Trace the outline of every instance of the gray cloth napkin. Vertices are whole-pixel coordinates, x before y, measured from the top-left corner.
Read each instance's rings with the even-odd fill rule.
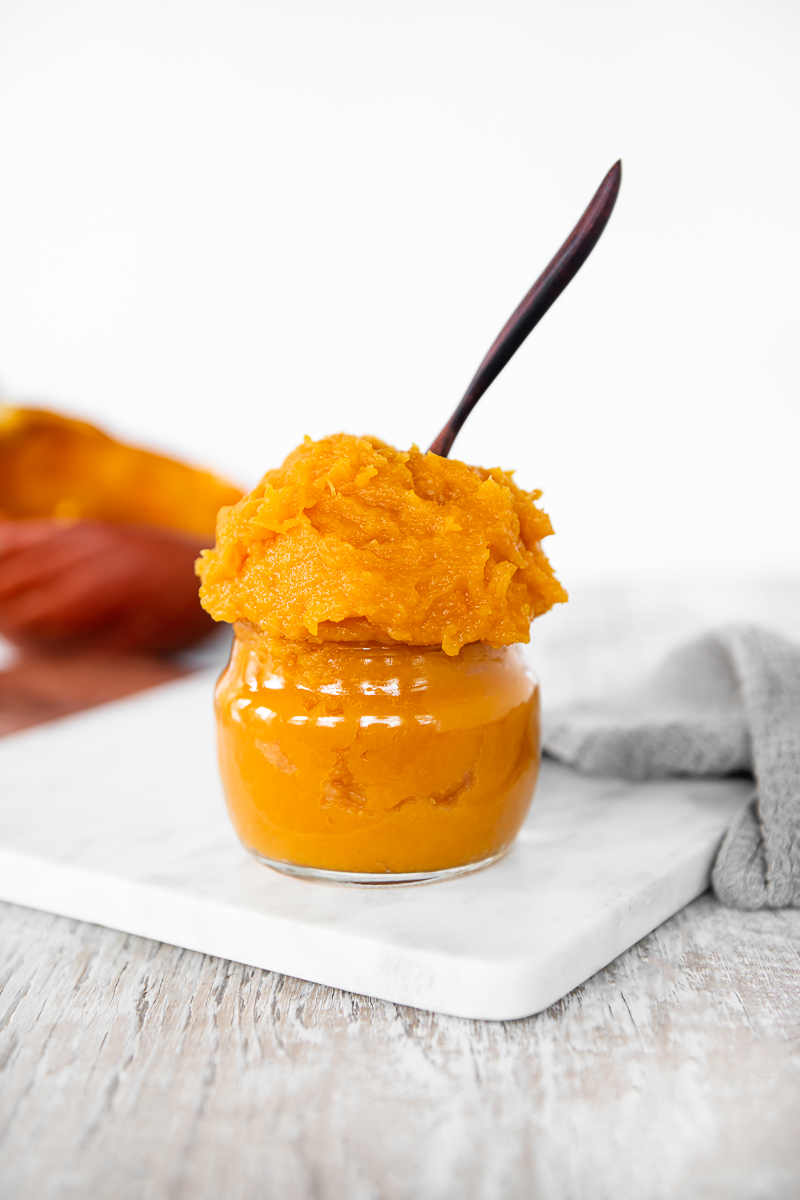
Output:
[[[679,776],[716,776],[751,771],[756,781],[756,794],[723,840],[712,874],[712,886],[723,904],[742,909],[800,906],[800,647],[770,631],[755,627],[731,627],[709,634],[675,651],[643,685],[600,706],[579,706],[547,714],[544,724],[544,750],[585,773],[639,779]]]

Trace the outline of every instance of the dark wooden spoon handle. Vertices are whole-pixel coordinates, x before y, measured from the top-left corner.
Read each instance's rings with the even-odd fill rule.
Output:
[[[586,260],[602,234],[616,202],[622,175],[620,160],[608,172],[583,215],[567,239],[511,316],[490,348],[457,408],[429,448],[430,451],[446,458],[458,433],[477,402],[572,279]]]

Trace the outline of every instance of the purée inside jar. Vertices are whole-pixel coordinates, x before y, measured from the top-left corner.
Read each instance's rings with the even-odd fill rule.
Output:
[[[297,874],[350,876],[350,882],[422,879],[476,868],[494,860],[510,846],[528,811],[539,767],[539,690],[517,647],[464,646],[457,656],[447,656],[440,648],[336,643],[310,644],[266,637],[247,624],[238,623],[231,659],[216,689],[221,774],[233,823],[245,846],[271,865]]]
[[[201,602],[216,619],[235,623],[236,636],[229,665],[217,685],[217,707],[221,771],[232,820],[245,846],[271,865],[292,873],[352,882],[402,882],[463,872],[491,862],[509,848],[524,818],[534,790],[539,760],[539,691],[515,643],[528,641],[530,621],[566,597],[538,543],[551,531],[549,519],[504,471],[489,471],[416,450],[400,453],[376,440],[339,435],[316,442],[307,441],[242,501],[219,514],[216,549],[203,552]]]

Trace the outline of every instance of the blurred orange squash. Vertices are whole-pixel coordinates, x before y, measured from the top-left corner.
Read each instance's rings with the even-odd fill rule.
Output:
[[[119,442],[88,423],[67,418],[45,410],[0,406],[0,518],[46,518],[87,519],[163,526],[213,538],[217,511],[221,506],[235,504],[242,492],[220,477],[169,458]]]
[[[129,652],[162,652],[189,645],[214,626],[200,607],[193,564],[199,550],[212,543],[218,508],[235,503],[242,494],[233,485],[211,473],[113,439],[91,425],[40,409],[0,407],[0,634],[21,645],[42,648],[74,647]]]

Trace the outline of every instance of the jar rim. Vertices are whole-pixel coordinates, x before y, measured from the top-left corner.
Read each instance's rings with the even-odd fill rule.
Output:
[[[248,619],[241,619],[234,622],[235,637],[257,640],[285,648],[310,653],[330,651],[334,648],[337,653],[383,656],[399,653],[406,654],[444,655],[447,659],[458,659],[464,652],[471,654],[478,650],[500,652],[510,651],[524,643],[515,642],[497,646],[485,641],[466,642],[455,655],[447,653],[441,643],[429,643],[423,644],[398,641],[361,641],[344,639],[311,637],[299,639],[266,630]]]

